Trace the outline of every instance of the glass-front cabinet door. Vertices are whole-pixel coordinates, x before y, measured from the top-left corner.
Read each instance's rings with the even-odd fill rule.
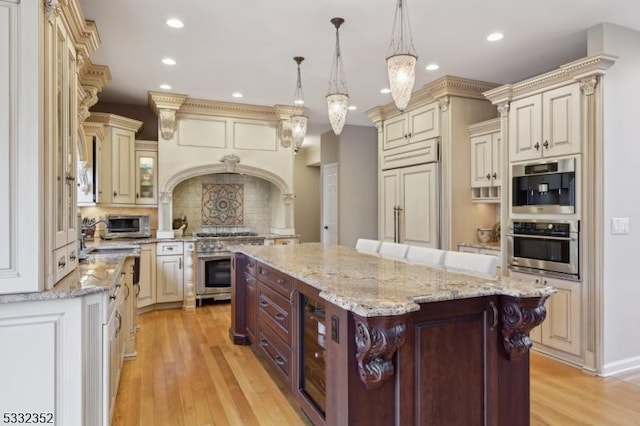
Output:
[[[158,198],[157,185],[157,152],[151,151],[136,151],[136,204],[157,205]]]

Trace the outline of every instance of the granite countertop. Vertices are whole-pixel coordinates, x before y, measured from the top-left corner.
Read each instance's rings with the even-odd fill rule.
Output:
[[[52,300],[72,298],[107,291],[114,285],[119,277],[127,257],[139,257],[139,250],[137,246],[129,245],[125,247],[132,249],[130,253],[104,254],[89,254],[87,259],[79,263],[76,269],[55,285],[53,289],[40,292],[8,294],[0,295],[0,304]]]
[[[499,241],[493,242],[495,241],[490,241],[492,242],[483,243],[479,242],[471,243],[460,243],[459,246],[463,246],[476,248],[483,249],[495,250],[499,251],[501,250],[501,246]]]
[[[320,297],[340,307],[365,317],[398,315],[419,310],[419,304],[425,303],[493,295],[505,295],[524,298],[547,296],[555,292],[552,287],[514,278],[478,275],[434,266],[418,265],[362,253],[350,247],[329,245],[318,243],[305,243],[296,245],[272,246],[241,246],[229,247],[232,251],[246,254],[320,290]]]

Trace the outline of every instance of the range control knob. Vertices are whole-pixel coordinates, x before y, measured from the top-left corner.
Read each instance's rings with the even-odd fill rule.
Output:
[[[201,251],[207,251],[209,249],[209,245],[205,243],[202,243],[200,247]]]
[[[223,243],[219,241],[218,241],[215,246],[215,248],[219,250],[223,249]]]
[[[553,224],[551,223],[550,222],[547,226],[549,230],[552,230],[553,228]]]

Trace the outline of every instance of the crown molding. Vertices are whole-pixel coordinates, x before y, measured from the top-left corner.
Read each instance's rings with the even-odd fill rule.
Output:
[[[161,109],[179,110],[187,98],[187,95],[177,94],[162,92],[148,91],[148,104],[154,113],[158,116]]]
[[[44,0],[45,10],[50,16],[53,11],[61,17],[70,33],[76,50],[85,58],[89,58],[99,47],[101,42],[97,27],[94,21],[85,19],[78,0],[57,0],[59,1]]]
[[[94,136],[100,141],[104,140],[107,135],[107,131],[103,123],[85,121],[82,125],[83,131],[85,135],[90,136]]]
[[[117,127],[126,130],[137,132],[142,126],[143,122],[129,118],[109,113],[96,112],[92,112],[85,122],[97,123],[102,124],[106,126]]]
[[[605,74],[608,69],[614,64],[617,58],[616,56],[605,54],[599,54],[584,58],[562,65],[556,69],[517,83],[504,85],[485,92],[484,96],[494,104],[502,103],[538,93],[557,87],[578,81],[595,77]]]
[[[441,99],[445,101],[443,106],[447,107],[446,97],[457,97],[486,100],[482,93],[498,86],[497,84],[481,81],[468,79],[447,75],[426,84],[420,89],[414,92],[406,109],[407,111],[431,102]],[[372,108],[365,112],[371,121],[377,123],[400,114],[400,112],[392,101],[390,103]]]
[[[476,135],[482,134],[491,133],[501,130],[501,120],[499,117],[493,119],[480,122],[472,124],[467,127],[468,133]]]
[[[80,73],[80,85],[87,87],[93,87],[101,91],[111,79],[111,76],[109,67],[104,65],[98,65],[94,64],[89,60],[87,60]]]

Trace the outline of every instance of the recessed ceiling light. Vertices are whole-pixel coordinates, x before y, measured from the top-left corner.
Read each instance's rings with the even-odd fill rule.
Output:
[[[357,110],[357,106],[353,105],[350,105],[348,108],[348,110]]]
[[[304,100],[300,99],[298,99],[294,101],[294,104],[297,105],[304,105]]]
[[[242,98],[243,96],[243,94],[239,92],[234,92],[232,95],[232,97],[237,98]]]
[[[168,84],[162,84],[158,87],[160,87],[160,89],[166,90],[170,90],[173,88]]]
[[[491,34],[487,37],[488,42],[489,41],[498,41],[502,39],[503,39],[504,35],[502,33],[496,32]]]
[[[380,90],[380,93],[385,94],[391,93],[391,90],[390,89],[385,87]]]
[[[166,65],[175,65],[176,63],[176,61],[174,59],[166,57],[168,58],[162,58],[162,63]]]
[[[434,71],[439,69],[439,65],[432,63],[433,64],[429,64],[426,66],[426,70],[430,71]]]
[[[171,18],[166,21],[166,23],[167,25],[173,28],[182,28],[184,27],[184,23],[180,20],[176,18]]]

